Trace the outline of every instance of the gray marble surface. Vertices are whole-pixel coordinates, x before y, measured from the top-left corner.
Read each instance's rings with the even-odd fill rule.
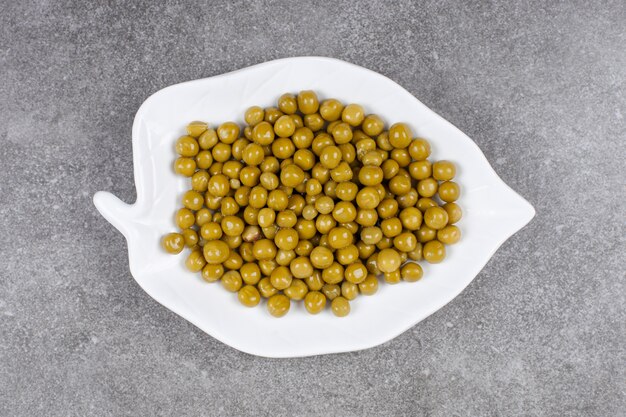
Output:
[[[626,8],[624,1],[522,2],[386,2],[379,0],[365,3],[277,2],[190,3],[168,2],[2,2],[0,20],[0,416],[176,415],[361,416],[616,416],[626,414],[626,223],[625,43]],[[388,75],[475,140],[502,178],[535,206],[538,215],[526,228],[505,243],[471,285],[450,304],[394,340],[368,351],[291,360],[270,360],[243,354],[223,345],[156,303],[139,288],[129,273],[125,240],[94,209],[91,199],[96,190],[109,190],[131,203],[134,199],[130,134],[133,115],[146,96],[170,84],[215,75],[268,60],[297,55],[333,56]]]

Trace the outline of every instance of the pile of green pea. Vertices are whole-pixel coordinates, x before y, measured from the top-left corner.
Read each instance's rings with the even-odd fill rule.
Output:
[[[460,193],[459,185],[452,181],[457,170],[451,161],[428,161],[431,151],[428,141],[415,137],[406,123],[395,123],[387,129],[379,116],[365,113],[363,106],[328,99],[320,102],[315,92],[306,90],[296,94],[281,95],[275,108],[250,107],[245,113],[245,129],[233,122],[223,123],[214,129],[204,122],[191,122],[176,143],[175,172],[191,179],[191,189],[185,193],[174,220],[181,231],[163,236],[162,246],[169,253],[178,254],[186,246],[191,249],[185,265],[208,282],[220,281],[226,290],[236,293],[242,305],[253,307],[266,297],[268,311],[277,318],[289,312],[292,300],[303,300],[308,313],[317,314],[329,303],[335,316],[343,317],[350,313],[350,301],[359,295],[376,294],[379,275],[389,284],[420,279],[424,272],[416,260],[439,264],[445,257],[445,246],[459,242],[461,232],[456,225],[463,213],[456,202]]]

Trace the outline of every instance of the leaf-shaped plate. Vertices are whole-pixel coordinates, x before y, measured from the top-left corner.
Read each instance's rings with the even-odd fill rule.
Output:
[[[378,73],[335,59],[316,57],[299,57],[272,61],[226,74],[167,87],[148,98],[139,109],[133,124],[132,139],[137,201],[131,205],[125,204],[108,192],[95,193],[94,202],[99,212],[127,238],[130,270],[141,287],[157,301],[224,343],[247,353],[269,357],[294,357],[360,350],[381,344],[395,337],[448,303],[468,285],[503,242],[529,222],[534,215],[534,208],[499,178],[475,143],[458,129],[429,109],[398,84]],[[416,283],[382,284],[377,295],[359,297],[351,303],[352,311],[348,317],[336,318],[329,312],[312,316],[306,313],[302,303],[293,303],[288,315],[280,319],[272,318],[263,306],[250,309],[240,305],[235,295],[226,291],[218,284],[206,284],[198,274],[185,271],[184,262],[187,251],[177,256],[168,255],[159,247],[161,235],[175,230],[173,216],[189,180],[175,175],[171,167],[175,158],[174,143],[190,120],[205,120],[213,125],[233,119],[242,124],[244,111],[251,105],[272,106],[281,93],[298,91],[311,88],[321,97],[362,104],[368,112],[379,114],[388,123],[406,121],[416,134],[429,140],[433,151],[432,158],[453,160],[457,165],[457,180],[463,189],[459,203],[465,212],[460,224],[464,238],[456,245],[449,247],[446,261],[435,266],[423,263],[424,277]]]

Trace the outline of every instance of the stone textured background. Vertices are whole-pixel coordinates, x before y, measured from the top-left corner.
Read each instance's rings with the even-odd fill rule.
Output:
[[[216,3],[149,2],[17,2],[2,1],[0,24],[0,416],[88,415],[455,416],[617,416],[626,414],[626,180],[626,97],[626,7],[624,1],[522,2],[491,1],[478,5],[447,1],[417,2],[247,2]],[[220,343],[154,302],[137,286],[129,273],[125,240],[96,211],[90,198],[98,190],[109,190],[129,202],[134,200],[130,130],[135,111],[147,96],[170,84],[215,75],[279,57],[320,55],[340,58],[388,75],[475,140],[504,180],[534,205],[538,216],[501,248],[474,282],[454,301],[395,340],[363,352],[290,360],[271,360],[245,355]]]

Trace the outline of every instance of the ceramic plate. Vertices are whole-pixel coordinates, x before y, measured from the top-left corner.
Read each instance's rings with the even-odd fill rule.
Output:
[[[129,206],[108,192],[95,193],[94,203],[102,215],[125,236],[128,244],[130,271],[141,287],[155,300],[222,342],[244,352],[267,357],[297,357],[360,350],[389,341],[451,301],[471,282],[501,244],[530,221],[534,215],[533,207],[504,183],[496,174],[478,147],[469,137],[431,110],[393,81],[373,71],[335,59],[312,57],[301,57],[272,61],[226,74],[167,87],[148,98],[137,112],[132,129],[133,154],[137,201]],[[424,263],[424,278],[415,283],[381,284],[378,293],[372,297],[360,296],[351,303],[352,313],[346,318],[336,318],[329,311],[313,316],[307,314],[301,302],[293,304],[288,315],[280,319],[271,318],[264,305],[250,309],[240,305],[235,294],[227,292],[218,284],[206,284],[198,274],[186,271],[184,265],[186,251],[176,256],[166,254],[160,247],[160,236],[175,230],[173,215],[190,180],[175,175],[171,167],[175,158],[174,143],[190,120],[203,120],[215,125],[230,119],[242,123],[244,111],[251,105],[273,106],[282,93],[303,90],[314,89],[321,98],[335,98],[364,105],[366,112],[380,114],[387,123],[406,121],[417,135],[428,139],[432,146],[432,159],[449,159],[457,164],[457,180],[462,188],[461,205],[465,214],[459,224],[464,238],[456,245],[449,247],[446,261],[435,266]]]

